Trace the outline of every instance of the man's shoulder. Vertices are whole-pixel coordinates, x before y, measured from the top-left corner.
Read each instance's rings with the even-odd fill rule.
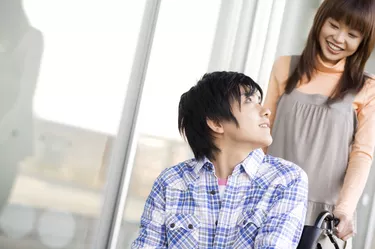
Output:
[[[287,187],[296,182],[297,181],[308,182],[308,178],[307,175],[302,168],[292,162],[286,160],[281,158],[270,156],[272,155],[265,155],[264,161],[262,166],[258,172],[257,177],[263,184],[268,185],[281,185]]]
[[[190,159],[185,161],[184,161],[172,166],[165,169],[161,172],[156,181],[157,181],[165,187],[172,186],[176,186],[176,187],[180,186],[181,188],[185,188],[187,187],[186,182],[192,177],[193,177],[194,172],[194,168],[198,162],[198,161],[194,159]]]

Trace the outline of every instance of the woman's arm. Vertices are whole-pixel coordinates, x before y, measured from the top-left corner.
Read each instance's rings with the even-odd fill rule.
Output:
[[[352,217],[360,197],[365,187],[372,163],[375,144],[375,79],[370,79],[363,90],[364,100],[357,113],[358,119],[358,125],[349,160],[348,166],[343,185],[336,207],[335,212],[338,216]],[[343,238],[351,235],[348,227],[343,223],[339,228],[343,231],[338,235]],[[350,218],[348,222],[350,223]]]
[[[270,77],[266,96],[264,102],[263,106],[270,109],[271,113],[269,119],[270,119],[271,131],[276,114],[277,104],[281,95],[282,95],[284,91],[282,81],[286,81],[288,75],[290,63],[290,56],[283,56],[275,60],[271,73]],[[264,148],[265,153],[268,148]]]

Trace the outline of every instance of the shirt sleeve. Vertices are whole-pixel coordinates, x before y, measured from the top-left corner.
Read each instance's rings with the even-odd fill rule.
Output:
[[[259,232],[255,240],[255,249],[295,249],[298,244],[303,230],[307,207],[308,181],[306,173],[301,170],[300,176],[291,181],[289,185],[281,188],[278,198],[268,213],[268,219]]]
[[[364,103],[359,108],[357,112],[358,124],[351,152],[350,154],[348,166],[343,185],[337,204],[336,211],[342,212],[349,215],[353,214],[362,193],[365,187],[372,163],[375,144],[375,79],[370,79],[364,89]]]
[[[134,249],[140,248],[157,249],[165,249],[168,247],[167,242],[166,230],[165,221],[165,188],[162,183],[160,176],[155,182],[153,186],[150,194],[147,199],[141,219],[140,230],[139,235],[130,248]]]

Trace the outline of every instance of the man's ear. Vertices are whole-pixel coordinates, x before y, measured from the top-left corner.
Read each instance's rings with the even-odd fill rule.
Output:
[[[211,130],[215,133],[221,134],[224,133],[224,129],[222,125],[219,121],[215,121],[210,119],[206,119],[207,124]]]

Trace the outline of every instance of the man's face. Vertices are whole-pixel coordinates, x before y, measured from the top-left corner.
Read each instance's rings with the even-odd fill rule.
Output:
[[[239,127],[232,121],[222,122],[225,140],[241,145],[249,146],[250,149],[255,149],[269,146],[272,142],[272,138],[270,132],[270,124],[269,119],[270,111],[268,108],[264,108],[261,104],[261,95],[257,90],[253,95],[249,95],[248,89],[241,87],[241,106],[236,100],[232,102],[231,106],[233,115],[237,120]]]

